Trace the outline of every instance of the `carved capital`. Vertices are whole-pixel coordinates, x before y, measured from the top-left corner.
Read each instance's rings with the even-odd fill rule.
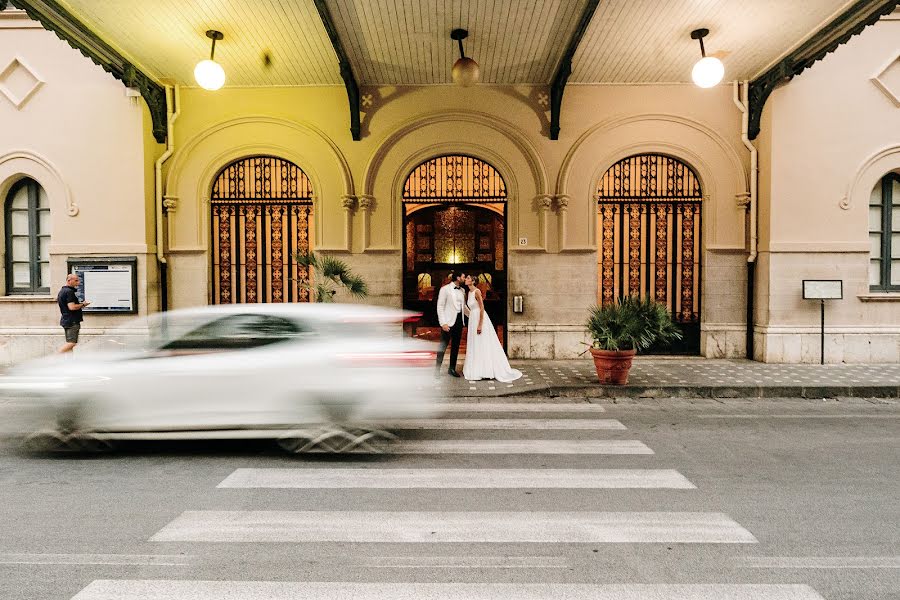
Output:
[[[177,208],[178,200],[178,196],[165,196],[163,202],[163,208],[168,212],[174,212]]]
[[[567,211],[569,204],[570,196],[563,194],[555,197],[558,212],[562,212]]]
[[[371,195],[362,195],[358,197],[359,208],[364,211],[369,211],[375,208],[375,197]]]
[[[341,195],[341,204],[344,210],[349,212],[355,209],[357,204],[357,200],[355,196],[351,195]]]
[[[547,212],[551,209],[553,201],[553,196],[544,194],[537,196],[538,205],[541,211]]]
[[[735,200],[738,207],[745,208],[749,207],[750,199],[750,194],[747,192],[742,192],[735,195]]]

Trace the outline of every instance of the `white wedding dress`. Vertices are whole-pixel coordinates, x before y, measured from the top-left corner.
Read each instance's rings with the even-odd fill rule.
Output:
[[[487,313],[485,312],[481,335],[476,332],[481,312],[474,293],[470,292],[468,296],[467,307],[469,311],[465,358],[463,373],[464,378],[471,381],[483,379],[494,379],[500,382],[511,382],[521,377],[523,373],[510,367],[507,357],[499,341],[496,330]]]

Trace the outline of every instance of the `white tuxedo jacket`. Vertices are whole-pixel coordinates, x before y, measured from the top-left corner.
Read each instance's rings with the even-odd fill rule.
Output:
[[[442,326],[446,325],[451,327],[455,324],[457,316],[463,312],[465,297],[464,293],[462,289],[457,290],[454,283],[448,283],[440,288],[438,297],[437,308],[438,323]]]

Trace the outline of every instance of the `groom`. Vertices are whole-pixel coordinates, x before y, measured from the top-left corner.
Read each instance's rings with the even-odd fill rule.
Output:
[[[438,321],[442,329],[441,342],[437,353],[436,368],[439,372],[448,344],[450,344],[451,350],[448,374],[459,378],[456,367],[463,326],[463,311],[465,303],[465,293],[462,286],[465,274],[460,272],[451,271],[448,277],[450,281],[440,289],[438,297],[437,308]]]

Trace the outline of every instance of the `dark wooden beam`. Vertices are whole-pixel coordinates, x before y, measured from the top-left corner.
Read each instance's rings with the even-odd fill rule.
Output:
[[[318,11],[320,18],[332,44],[334,50],[338,58],[341,77],[344,81],[348,97],[350,112],[350,129],[353,141],[359,141],[361,137],[360,110],[360,98],[358,82],[355,77],[349,60],[338,34],[331,14],[324,0],[313,0]]]
[[[883,16],[893,12],[900,4],[900,0],[859,0],[851,6],[784,58],[750,83],[749,98],[749,137],[754,140],[759,134],[762,111],[769,96],[776,87],[790,80],[859,33],[866,27],[875,23]]]
[[[152,121],[153,136],[158,143],[165,143],[167,133],[167,110],[165,89],[136,67],[110,46],[74,16],[53,0],[13,0],[11,4],[25,11],[33,19],[40,22],[47,30],[51,31],[64,41],[129,87],[138,89],[148,106]]]
[[[572,70],[572,60],[591,20],[601,0],[588,0],[583,10],[577,26],[572,35],[564,55],[561,60],[551,85],[550,104],[551,113],[550,130],[550,140],[558,140],[560,129],[560,117],[562,100],[565,87]]]

